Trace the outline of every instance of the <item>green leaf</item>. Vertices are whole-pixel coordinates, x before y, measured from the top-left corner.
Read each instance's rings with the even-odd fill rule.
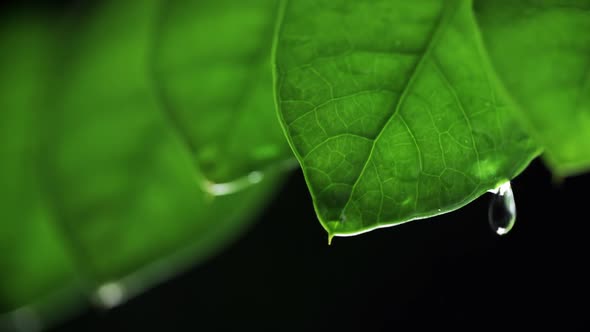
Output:
[[[270,68],[270,50],[277,12],[277,0],[240,1],[228,0],[213,1],[165,2],[161,11],[159,23],[156,27],[156,42],[154,53],[156,85],[160,90],[168,115],[194,152],[199,166],[210,182],[228,182],[293,158],[281,129],[277,124],[272,88],[272,76]],[[196,121],[194,109],[199,109],[207,121]]]
[[[571,175],[590,169],[590,33],[590,2],[586,0],[535,0],[526,2],[501,0],[502,1],[476,1],[474,8],[490,58],[506,89],[520,111],[521,119],[533,137],[539,141],[545,150],[544,158],[557,175]]]
[[[276,91],[282,123],[304,171],[320,221],[331,236],[349,235],[443,213],[461,207],[487,191],[516,176],[537,153],[537,149],[511,117],[512,111],[499,96],[492,81],[471,10],[470,1],[393,1],[300,0],[285,2],[283,21],[276,40]]]
[[[32,301],[38,301],[41,295],[45,296],[49,293],[66,294],[70,284],[76,282],[76,273],[67,251],[63,246],[59,231],[54,228],[53,219],[39,189],[39,179],[37,165],[39,110],[44,107],[45,82],[50,75],[48,58],[38,56],[54,53],[54,30],[40,13],[18,13],[12,17],[2,20],[0,26],[0,73],[0,161],[0,234],[0,313]]]
[[[7,161],[0,164],[0,243],[3,254],[0,260],[0,313],[31,303],[47,308],[61,288],[68,288],[78,296],[94,294],[103,305],[115,304],[118,295],[131,295],[187,265],[209,257],[240,234],[270,198],[284,177],[286,163],[291,157],[274,112],[269,61],[272,36],[251,38],[250,34],[272,29],[274,1],[261,1],[259,6],[249,8],[239,29],[227,27],[227,33],[202,35],[197,46],[190,39],[221,24],[231,25],[234,17],[241,17],[226,1],[195,1],[189,2],[170,2],[170,8],[160,13],[159,1],[141,2],[108,1],[73,12],[61,28],[57,17],[34,16],[25,21],[18,18],[3,22],[0,43],[3,53],[1,59],[0,95],[2,100],[0,158]],[[245,184],[233,182],[218,185],[239,187],[225,192],[205,191],[202,185],[213,173],[227,180],[239,175],[249,175]],[[215,164],[204,166],[198,154],[221,141],[231,142],[232,152],[220,154]],[[235,129],[201,132],[219,124],[217,112],[233,112]],[[250,61],[267,61],[266,73],[252,71],[255,81],[242,80],[242,71]],[[218,85],[212,67],[228,76],[236,75],[236,83],[231,86]],[[193,25],[189,13],[199,13],[199,5],[208,10],[209,21]],[[216,49],[218,59],[203,57],[198,53],[206,49]],[[169,113],[182,114],[183,129],[174,122]],[[253,88],[238,102],[235,91]],[[272,28],[245,30],[243,22],[257,27],[268,26]],[[156,49],[173,46],[177,41],[175,54]],[[269,153],[261,157],[259,149],[264,142]],[[221,44],[230,44],[240,40],[233,48],[216,48]],[[224,93],[232,107],[221,106]],[[103,289],[121,291],[115,298]],[[251,126],[259,117],[264,128]],[[232,167],[218,171],[225,163]],[[189,46],[179,43],[185,38]]]

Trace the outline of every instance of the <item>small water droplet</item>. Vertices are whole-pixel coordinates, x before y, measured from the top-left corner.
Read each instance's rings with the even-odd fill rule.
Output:
[[[241,177],[229,182],[219,183],[215,183],[205,179],[202,183],[203,188],[205,191],[213,196],[220,196],[232,194],[238,192],[247,188],[253,185],[261,182],[264,178],[264,173],[257,171],[253,171],[245,176]]]
[[[116,282],[112,282],[101,285],[96,291],[94,295],[94,301],[96,305],[105,309],[109,309],[117,306],[125,300],[127,296],[127,291],[123,285]]]
[[[493,190],[489,190],[494,194],[490,202],[488,213],[489,224],[493,231],[500,235],[506,234],[511,230],[515,223],[516,217],[516,210],[514,197],[510,182],[506,182],[499,187]]]
[[[248,181],[252,184],[256,184],[262,181],[264,176],[262,172],[257,171],[253,171],[248,174]]]

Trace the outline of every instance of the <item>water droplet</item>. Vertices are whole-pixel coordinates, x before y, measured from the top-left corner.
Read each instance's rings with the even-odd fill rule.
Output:
[[[94,301],[98,306],[103,308],[108,309],[115,307],[122,303],[127,297],[127,291],[123,285],[115,282],[112,282],[101,285],[96,291],[94,295]]]
[[[510,182],[506,182],[499,187],[489,191],[494,194],[490,202],[488,213],[488,217],[489,223],[493,231],[500,235],[506,234],[513,228],[516,218],[516,210],[514,197]]]
[[[264,179],[264,173],[257,171],[253,171],[245,176],[241,177],[229,182],[219,183],[215,183],[208,180],[204,180],[202,184],[205,192],[209,193],[213,196],[222,196],[232,194],[240,191],[260,182]]]
[[[250,183],[251,184],[256,184],[262,181],[264,176],[262,172],[256,171],[254,171],[248,174],[248,180]]]

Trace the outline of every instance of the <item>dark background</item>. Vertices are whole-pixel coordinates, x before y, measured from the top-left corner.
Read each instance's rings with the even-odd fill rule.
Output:
[[[535,161],[513,184],[518,212],[518,222],[508,235],[498,237],[487,224],[487,208],[491,193],[459,210],[442,216],[375,231],[353,238],[336,238],[329,247],[326,234],[317,221],[302,175],[298,172],[293,174],[266,211],[242,238],[216,257],[153,289],[108,312],[90,309],[51,331],[173,331],[180,330],[305,331],[309,330],[340,331],[393,331],[400,327],[454,327],[480,329],[493,326],[552,327],[561,330],[590,330],[589,309],[588,261],[590,254],[587,189],[590,184],[590,175],[580,176],[556,183],[540,161]]]

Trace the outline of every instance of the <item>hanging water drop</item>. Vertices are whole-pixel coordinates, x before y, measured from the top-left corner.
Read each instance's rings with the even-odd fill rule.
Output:
[[[516,218],[516,210],[514,197],[510,182],[506,182],[499,187],[489,191],[494,194],[490,202],[488,213],[488,217],[489,223],[493,231],[499,235],[503,235],[509,232],[514,225]]]

